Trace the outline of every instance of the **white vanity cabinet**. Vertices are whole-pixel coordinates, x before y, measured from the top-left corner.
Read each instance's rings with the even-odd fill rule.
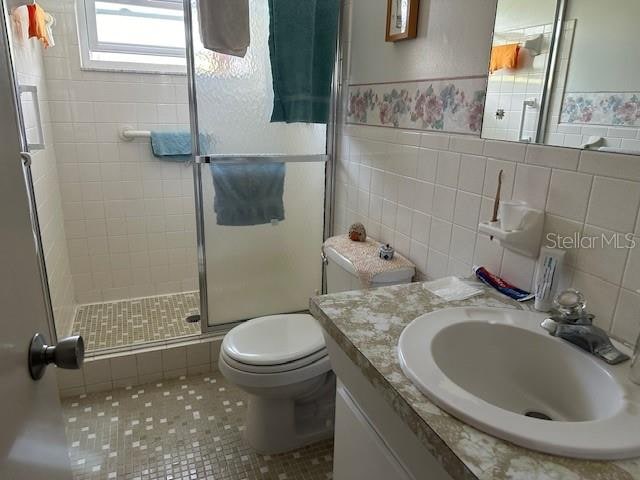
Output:
[[[331,361],[332,367],[338,378],[336,398],[336,406],[333,480],[452,480],[441,465],[418,439],[405,422],[393,409],[381,392],[375,389],[359,368],[351,360],[331,337],[325,334],[325,338]]]
[[[374,480],[388,480],[392,479],[405,480],[411,480],[412,478],[403,465],[385,443],[383,438],[379,435],[372,423],[360,409],[343,385],[339,384],[337,389],[336,400],[333,480],[361,479]]]

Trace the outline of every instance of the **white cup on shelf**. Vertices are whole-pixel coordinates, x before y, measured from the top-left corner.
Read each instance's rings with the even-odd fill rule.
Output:
[[[528,213],[530,210],[526,203],[518,201],[501,201],[499,205],[499,212],[500,228],[505,231],[509,231],[520,230],[523,226]]]

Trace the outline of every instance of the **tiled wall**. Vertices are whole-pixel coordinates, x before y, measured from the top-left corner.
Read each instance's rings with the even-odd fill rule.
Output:
[[[88,303],[197,289],[195,225],[192,170],[184,165],[159,161],[152,156],[148,138],[126,143],[119,138],[119,130],[125,125],[144,130],[159,129],[188,130],[188,113],[186,80],[185,76],[85,71],[81,70],[72,0],[50,1],[42,3],[59,21],[55,30],[56,46],[45,51],[45,65],[56,154],[73,281],[78,303]]]
[[[218,357],[222,339],[214,337],[182,343],[178,345],[167,345],[88,359],[80,370],[70,370],[56,369],[56,373],[61,397],[66,397],[109,390],[118,387],[133,386],[165,379],[176,378],[185,375],[193,375],[217,369]]]
[[[336,232],[344,232],[355,220],[364,223],[371,237],[391,243],[417,265],[420,278],[439,278],[450,274],[470,276],[472,264],[480,264],[522,288],[532,288],[536,260],[515,254],[478,232],[478,222],[490,219],[500,169],[504,172],[501,198],[522,200],[545,211],[545,233],[597,235],[629,232],[638,245],[635,249],[617,248],[574,249],[567,252],[564,286],[572,286],[584,292],[597,323],[623,341],[633,342],[640,331],[640,223],[637,217],[640,205],[640,156],[633,156],[481,139],[476,136],[410,131],[387,126],[343,125],[340,138],[336,193]],[[414,52],[404,57],[407,66],[391,70],[402,74],[418,66],[435,77],[447,75],[448,64],[439,60],[449,45],[455,45],[461,55],[477,59],[477,64],[487,65],[493,18],[483,18],[481,12],[492,7],[488,4],[454,1],[429,3],[427,9],[422,9],[418,30],[424,52]],[[373,67],[363,66],[361,59],[374,57],[381,33],[371,24],[358,19],[367,4],[364,0],[351,0],[347,2],[342,80],[348,85],[354,78],[359,83],[376,82],[381,72],[390,72],[387,64],[379,62]],[[454,13],[457,7],[467,9],[475,20],[476,41],[458,45],[455,36],[460,30],[460,17]],[[478,65],[466,62],[456,75],[477,75]],[[429,38],[436,29],[442,29],[442,38]],[[349,107],[346,97],[342,106],[345,116]],[[421,77],[404,77],[396,80],[410,81]],[[487,43],[482,43],[482,32],[486,32]]]
[[[372,237],[392,244],[416,264],[421,276],[431,279],[449,275],[470,276],[473,263],[483,265],[521,288],[531,289],[536,260],[512,253],[478,232],[477,224],[490,218],[498,171],[504,170],[502,199],[524,200],[534,207],[546,210],[545,233],[556,232],[569,236],[577,232],[586,235],[632,233],[639,246],[631,249],[613,247],[568,250],[566,284],[584,291],[591,311],[597,315],[597,323],[620,339],[632,342],[640,331],[640,319],[637,314],[640,304],[640,224],[637,219],[640,202],[640,157],[484,140],[463,136],[412,132],[382,127],[344,126],[338,173],[336,231],[343,232],[355,221],[362,221]]]
[[[69,334],[73,320],[75,301],[68,254],[61,197],[57,169],[57,159],[54,149],[48,105],[48,94],[45,79],[41,44],[35,39],[28,40],[17,38],[15,32],[11,32],[14,36],[12,45],[16,71],[19,84],[37,86],[45,144],[45,150],[32,150],[32,163],[31,168],[37,207],[39,215],[42,241],[50,287],[51,298],[57,333],[61,337]],[[37,120],[31,94],[26,94],[22,95],[24,116],[29,142],[38,142]]]

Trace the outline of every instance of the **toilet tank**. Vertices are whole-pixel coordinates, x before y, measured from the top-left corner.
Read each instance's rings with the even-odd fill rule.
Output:
[[[328,246],[324,248],[324,253],[327,260],[326,269],[327,289],[327,293],[331,293],[400,284],[410,283],[415,273],[415,267],[404,267],[396,270],[380,272],[374,276],[371,283],[368,287],[362,283],[352,262],[333,248]]]

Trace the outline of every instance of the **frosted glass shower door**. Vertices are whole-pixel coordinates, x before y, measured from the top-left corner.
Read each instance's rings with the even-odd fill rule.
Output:
[[[288,161],[289,156],[325,155],[326,151],[326,125],[270,123],[273,95],[268,41],[269,33],[269,13],[267,0],[250,0],[250,26],[251,44],[244,58],[221,55],[204,49],[201,43],[197,9],[192,7],[192,21],[196,114],[200,143],[200,155],[231,155],[230,161],[243,161],[240,156],[283,155],[286,169],[284,195],[285,220],[277,223],[237,227],[218,225],[214,205],[214,191],[211,164],[199,164],[201,188],[203,225],[201,235],[203,239],[206,280],[207,325],[214,326],[271,314],[300,311],[308,308],[308,298],[321,290],[322,272],[320,251],[323,240],[325,165],[322,161]]]

